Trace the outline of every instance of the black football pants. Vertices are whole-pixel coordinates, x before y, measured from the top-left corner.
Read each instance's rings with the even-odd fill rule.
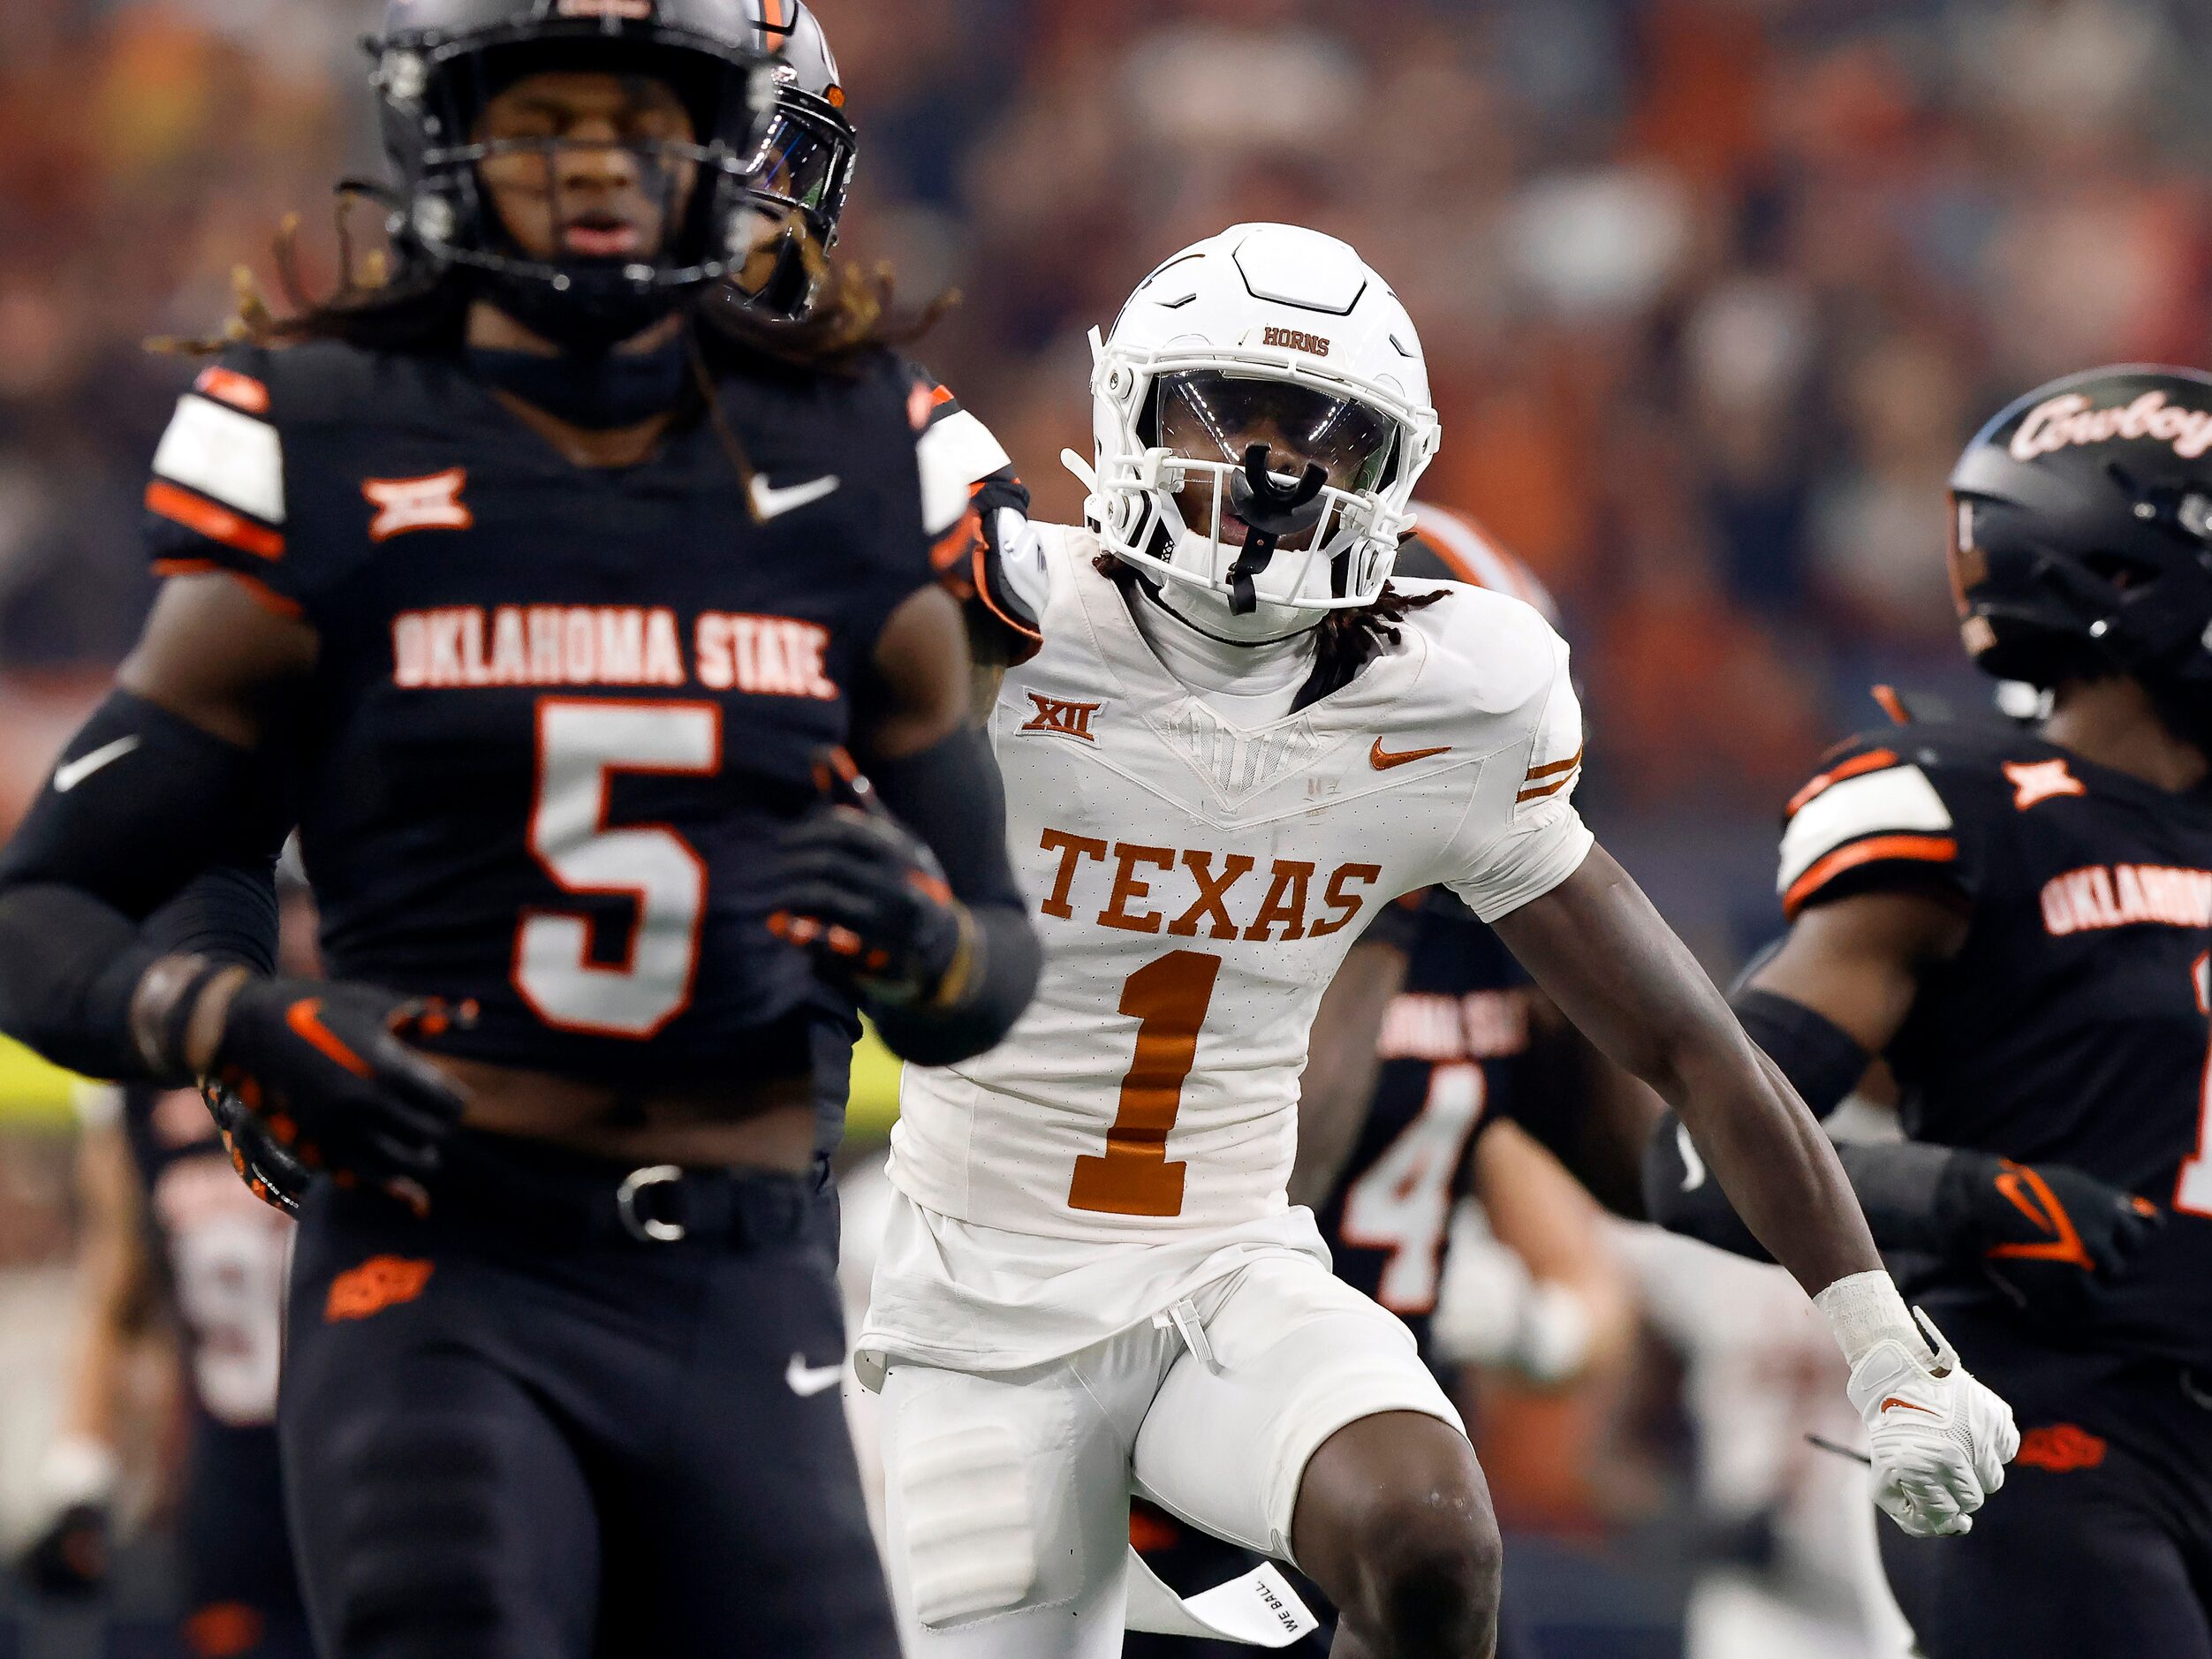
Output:
[[[300,1220],[279,1421],[298,1564],[323,1659],[898,1659],[897,1638],[836,1382],[845,1340],[812,1178],[701,1177],[639,1190],[620,1226],[620,1170],[473,1137],[428,1220],[364,1192],[319,1191]],[[679,1243],[636,1237],[641,1221],[688,1230]]]
[[[2138,1659],[2212,1659],[2212,1413],[2195,1380],[2169,1364],[2142,1364],[2091,1379],[2079,1360],[2054,1356],[2049,1363],[1971,1360],[1978,1375],[2012,1403],[2023,1437],[2023,1452],[1966,1538],[1913,1541],[1882,1521],[1881,1552],[1890,1584],[1927,1659],[2087,1659],[2105,1655]]]
[[[311,1659],[313,1652],[286,1529],[276,1433],[271,1426],[233,1427],[195,1414],[177,1519],[186,1612],[185,1651],[233,1659]]]

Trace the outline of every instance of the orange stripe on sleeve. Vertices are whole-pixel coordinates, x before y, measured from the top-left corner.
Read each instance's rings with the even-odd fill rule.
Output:
[[[973,552],[973,584],[976,595],[988,611],[1012,633],[1026,640],[1041,646],[1043,636],[1036,627],[1021,622],[1007,613],[996,602],[991,591],[985,565],[985,558],[988,544],[979,536]]]
[[[1836,784],[1859,776],[1895,766],[1899,763],[1899,756],[1889,749],[1875,749],[1844,762],[1814,778],[1789,801],[1785,808],[1785,817],[1792,817],[1814,799]]]
[[[194,390],[204,395],[229,404],[249,413],[265,416],[270,408],[271,398],[266,384],[257,379],[220,365],[209,365],[195,381]]]
[[[284,557],[285,543],[282,534],[257,524],[224,507],[158,478],[149,483],[144,504],[150,511],[179,524],[207,539],[273,562]]]
[[[1900,834],[1876,837],[1839,848],[1815,862],[1787,891],[1784,898],[1784,916],[1792,921],[1815,892],[1841,875],[1870,863],[1892,860],[1951,864],[1958,859],[1958,842],[1952,837]]]
[[[1532,782],[1571,771],[1581,764],[1584,757],[1584,750],[1579,749],[1574,755],[1564,760],[1532,769],[1527,775],[1527,779]]]
[[[254,600],[274,614],[289,620],[299,619],[304,614],[302,606],[250,576],[206,559],[165,559],[155,561],[152,567],[154,573],[163,578],[202,574],[220,574],[240,584]]]

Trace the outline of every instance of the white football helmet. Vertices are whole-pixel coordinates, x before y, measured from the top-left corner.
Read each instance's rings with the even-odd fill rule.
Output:
[[[1345,243],[1305,228],[1262,223],[1238,225],[1168,260],[1137,288],[1106,340],[1093,332],[1095,471],[1070,463],[1091,489],[1086,517],[1105,549],[1156,580],[1163,603],[1207,633],[1244,643],[1283,638],[1314,626],[1327,612],[1374,603],[1391,573],[1414,488],[1441,442],[1421,347],[1410,317],[1388,284]]]

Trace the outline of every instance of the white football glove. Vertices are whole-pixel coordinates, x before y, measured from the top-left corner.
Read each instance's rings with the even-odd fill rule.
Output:
[[[1912,1310],[1928,1341],[1925,1345],[1910,1331],[1879,1341],[1860,1357],[1852,1370],[1847,1391],[1868,1428],[1875,1503],[1910,1536],[1958,1536],[1972,1530],[1973,1512],[2004,1482],[2004,1466],[2019,1451],[2019,1438],[2009,1405],[1972,1375],[1924,1312]]]

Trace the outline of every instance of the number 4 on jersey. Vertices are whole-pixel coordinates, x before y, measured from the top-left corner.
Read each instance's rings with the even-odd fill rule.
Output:
[[[1452,1064],[1436,1066],[1421,1112],[1345,1193],[1340,1231],[1346,1244],[1392,1252],[1377,1284],[1376,1300],[1394,1313],[1417,1314],[1433,1311],[1439,1290],[1442,1250],[1452,1208],[1454,1179],[1488,1097],[1484,1074],[1479,1064]]]

